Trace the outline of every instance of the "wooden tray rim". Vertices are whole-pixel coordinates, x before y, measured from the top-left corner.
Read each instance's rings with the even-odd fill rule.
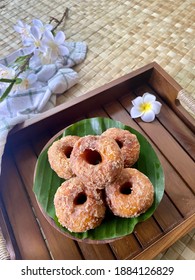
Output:
[[[67,102],[57,106],[42,113],[41,113],[34,117],[23,122],[23,123],[19,124],[10,132],[10,136],[15,133],[30,126],[42,121],[65,110],[74,106],[86,100],[91,99],[96,96],[107,90],[109,90],[115,86],[116,86],[122,83],[149,71],[153,71],[155,69],[160,72],[161,76],[164,77],[168,77],[171,81],[172,86],[175,88],[177,93],[181,90],[182,90],[182,87],[170,76],[169,75],[158,63],[154,61],[131,72],[122,76],[103,85],[88,92],[81,96],[73,98],[73,99]],[[174,97],[176,101],[177,96],[174,96]]]

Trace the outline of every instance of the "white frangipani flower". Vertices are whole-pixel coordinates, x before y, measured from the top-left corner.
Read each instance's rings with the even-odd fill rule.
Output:
[[[132,101],[133,106],[130,111],[131,116],[132,118],[136,118],[141,117],[141,119],[145,122],[151,122],[155,119],[155,115],[159,114],[162,105],[160,102],[156,101],[156,97],[152,94],[148,93],[144,93],[142,97],[141,96],[137,97],[133,100]]]
[[[26,71],[22,73],[17,77],[23,80],[22,81],[20,84],[16,85],[16,89],[19,90],[26,90],[26,89],[34,87],[37,80],[37,75],[33,73],[31,73],[30,71]]]
[[[14,27],[15,31],[21,35],[23,46],[22,52],[23,51],[22,55],[18,57],[12,63],[10,68],[0,64],[0,102],[4,100],[10,92],[12,93],[16,91],[25,90],[31,88],[37,88],[45,86],[46,81],[39,81],[36,74],[32,73],[32,69],[49,64],[54,65],[55,71],[58,67],[57,65],[61,64],[65,56],[69,54],[69,50],[66,46],[65,41],[65,36],[64,32],[60,31],[55,35],[53,35],[55,28],[50,24],[44,24],[38,19],[32,19],[32,25],[28,25],[21,20],[20,19]]]
[[[23,39],[24,39],[30,36],[30,25],[27,24],[20,20],[16,23],[18,24],[14,26],[14,30],[19,33],[20,33],[20,34],[22,38]]]
[[[1,78],[13,79],[15,76],[15,71],[14,69],[10,67],[6,67],[5,65],[1,64],[0,65],[0,78],[3,79]]]
[[[28,47],[27,48],[27,53],[29,49],[29,51],[33,52],[33,55],[30,60],[30,66],[33,67],[38,67],[36,66],[51,64],[56,63],[56,60],[60,59],[62,56],[70,54],[68,49],[65,45],[65,34],[61,31],[60,31],[55,35],[57,36],[53,36],[52,32],[48,30],[46,30],[42,36],[42,38],[40,33],[38,34],[39,30],[35,27],[34,26],[33,35],[35,40],[30,42],[30,40],[27,41],[31,43],[32,44]]]
[[[40,66],[51,64],[52,64],[56,62],[56,58],[55,61],[51,55],[52,54],[49,48],[45,48],[45,50],[43,51],[38,50],[38,49],[34,51],[34,53],[29,62],[29,65],[31,69],[36,68]]]
[[[42,65],[46,65],[50,64],[55,63],[56,59],[56,57],[54,60],[54,56],[53,58],[52,53],[50,49],[48,48],[46,48],[44,52],[40,52],[40,51],[35,52],[35,53],[31,60],[31,63],[35,63],[33,64],[37,66],[35,67]]]
[[[14,27],[17,32],[21,34],[24,48],[23,49],[24,55],[31,55],[30,60],[30,65],[34,66],[38,66],[46,64],[52,64],[56,62],[56,61],[64,56],[69,54],[69,50],[65,45],[65,36],[64,32],[60,31],[55,35],[52,34],[53,26],[50,24],[43,24],[41,20],[37,19],[32,19],[32,26],[26,24],[19,20],[17,25]]]
[[[37,19],[33,19],[32,21],[33,25],[34,26],[38,28],[41,34],[42,34],[47,30],[51,31],[53,28],[54,27],[50,24],[43,24],[41,20]]]
[[[5,65],[0,64],[0,79],[14,79],[16,75],[15,71],[14,69],[10,67],[6,67]],[[5,90],[9,85],[9,83],[0,82],[0,90]]]
[[[23,50],[26,56],[27,55],[33,53],[38,47],[41,51],[42,44],[41,40],[42,38],[42,34],[39,29],[35,26],[32,26],[30,29],[30,35],[27,39],[26,37],[23,41],[23,45],[26,47]]]
[[[45,48],[47,53],[53,62],[58,58],[61,56],[64,56],[69,54],[69,52],[68,48],[64,45],[65,41],[65,36],[64,32],[60,31],[54,36],[53,35],[51,31],[46,30],[43,37],[43,48]]]

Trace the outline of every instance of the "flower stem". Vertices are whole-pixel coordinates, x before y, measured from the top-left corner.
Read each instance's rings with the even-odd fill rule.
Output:
[[[15,83],[20,83],[21,81],[22,80],[17,77],[21,74],[21,73],[25,71],[26,67],[29,65],[29,61],[33,54],[33,53],[27,56],[26,57],[23,63],[20,67],[19,69],[20,69],[16,75],[15,78],[11,79],[3,79],[5,78],[0,79],[0,82],[9,83],[10,83],[8,87],[7,87],[5,91],[0,98],[0,103],[6,98],[12,89]]]
[[[56,25],[52,30],[53,33],[61,23],[66,19],[68,15],[68,10],[69,12],[68,8],[66,8],[60,20],[59,20],[54,17],[50,17],[50,19],[49,23],[52,23],[50,22],[55,21],[57,24]]]
[[[24,63],[20,66],[20,69],[15,78],[17,78],[20,74],[26,70],[26,68],[29,64],[30,59],[33,55],[33,53],[32,53],[28,55],[27,54],[25,61],[24,59]]]

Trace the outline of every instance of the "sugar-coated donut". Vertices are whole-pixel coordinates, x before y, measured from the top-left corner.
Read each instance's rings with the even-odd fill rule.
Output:
[[[70,157],[73,147],[76,142],[76,141],[81,137],[68,135],[68,136],[63,137],[52,144],[48,150],[48,160],[52,169],[55,171],[60,178],[68,179],[72,177],[74,175],[72,170],[70,166]]]
[[[120,149],[117,144],[115,140],[109,137],[101,136],[88,135],[81,138],[76,142],[72,151],[70,158],[70,164],[73,171],[84,183],[86,186],[94,188],[103,189],[108,184],[114,181],[123,169],[124,163],[121,153]]]
[[[152,205],[154,198],[154,190],[153,186],[148,177],[136,169],[132,168],[124,168],[121,174],[113,184],[111,184],[105,188],[106,196],[106,200],[109,207],[114,214],[114,215],[127,218],[136,217],[143,213]]]
[[[101,134],[104,136],[110,137],[114,139],[116,141],[119,146],[121,150],[121,152],[124,158],[124,167],[130,167],[138,160],[140,151],[140,145],[136,135],[131,133],[130,131],[118,128],[110,128]]]
[[[82,182],[80,181],[78,177],[73,177],[63,183],[57,190],[54,197],[54,204],[57,218],[60,224],[65,227],[72,232],[84,232],[90,229],[93,229],[99,225],[102,221],[105,215],[106,208],[101,196],[101,191],[94,190],[86,188]]]

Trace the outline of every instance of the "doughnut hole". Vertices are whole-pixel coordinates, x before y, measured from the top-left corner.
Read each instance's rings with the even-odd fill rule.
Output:
[[[78,193],[76,197],[75,197],[73,202],[75,206],[84,204],[87,200],[87,196],[85,192],[82,192]]]
[[[123,142],[118,140],[115,140],[121,150],[122,146],[123,148]]]
[[[66,148],[65,146],[64,153],[67,158],[70,158],[71,152],[72,154],[73,147],[71,146],[67,146]]]
[[[126,182],[120,186],[119,191],[121,194],[127,195],[131,194],[132,190],[132,186],[130,182]]]
[[[96,165],[102,162],[102,158],[99,152],[95,150],[87,149],[86,149],[82,155],[83,159],[89,164],[94,165]]]

